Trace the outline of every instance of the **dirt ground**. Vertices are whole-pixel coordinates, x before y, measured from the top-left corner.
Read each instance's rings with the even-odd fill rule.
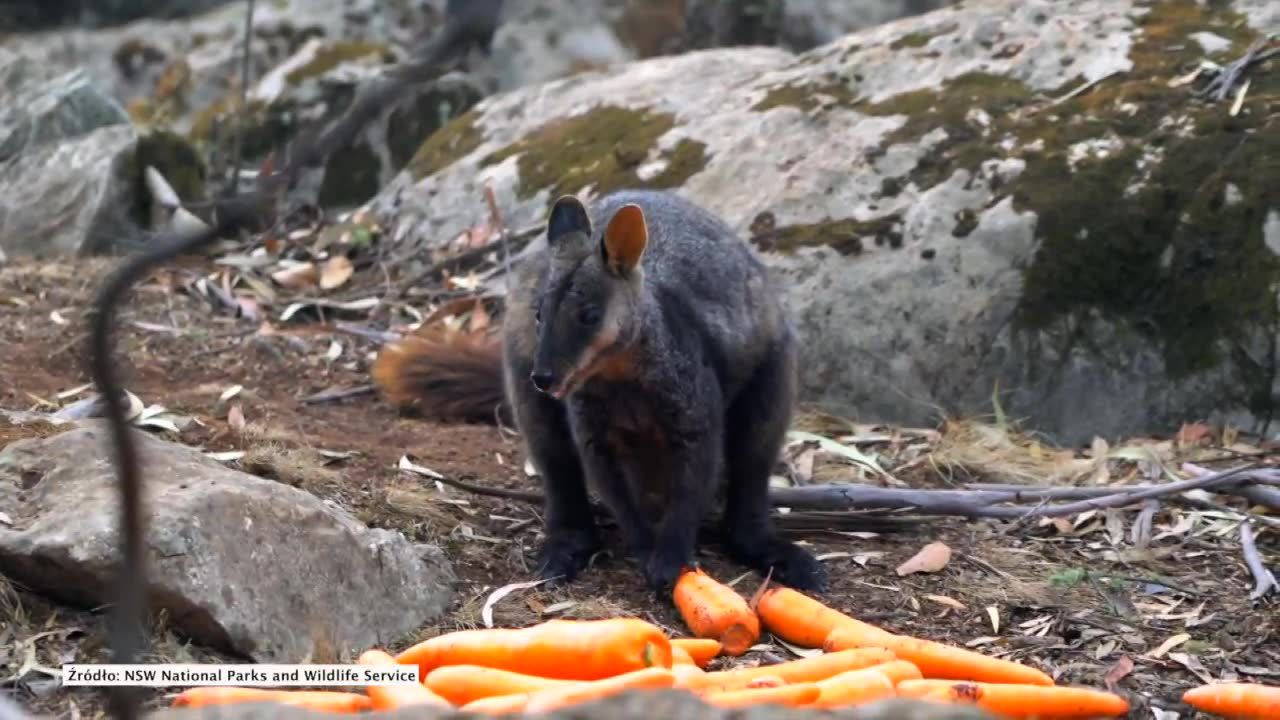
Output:
[[[1230,524],[1171,506],[1156,515],[1152,546],[1138,551],[1100,515],[1059,523],[1017,524],[938,519],[888,533],[806,533],[804,538],[825,561],[833,578],[826,602],[895,631],[960,644],[1024,661],[1050,672],[1061,683],[1114,688],[1134,702],[1133,717],[1176,717],[1162,711],[1187,712],[1177,699],[1184,688],[1207,680],[1233,676],[1280,684],[1280,623],[1275,600],[1249,601],[1252,583]],[[477,625],[484,600],[496,587],[531,579],[531,561],[540,539],[539,509],[526,503],[471,495],[396,469],[401,456],[454,479],[496,487],[536,489],[536,480],[526,475],[518,437],[495,426],[436,425],[403,416],[372,391],[320,403],[302,400],[319,392],[365,385],[374,342],[337,329],[331,322],[272,322],[272,331],[155,279],[141,287],[121,316],[118,347],[128,388],[143,401],[200,421],[181,432],[160,434],[211,451],[250,450],[239,465],[306,488],[354,510],[364,521],[445,546],[461,577],[455,605],[441,622],[397,643],[393,650],[438,632]],[[83,365],[84,315],[105,263],[50,264],[10,262],[0,268],[0,409],[51,410],[92,393]],[[103,703],[97,691],[64,691],[50,675],[24,667],[16,647],[32,653],[39,667],[104,659],[105,623],[97,613],[54,605],[17,587],[0,592],[0,678],[22,705],[60,718],[101,716]],[[519,590],[496,604],[496,624],[514,626],[552,617],[599,617],[625,613],[651,619],[678,635],[686,633],[672,605],[646,591],[632,562],[604,553],[577,582],[564,588]],[[895,567],[935,540],[952,548],[951,562],[940,572],[898,576]],[[760,579],[729,562],[713,544],[698,557],[713,574],[749,594]],[[156,658],[198,659],[219,657],[160,627],[151,648]],[[1258,540],[1265,557],[1280,570],[1280,532],[1263,525]],[[914,485],[944,484],[947,478],[920,462],[901,476]],[[788,648],[777,645],[734,661],[755,662],[790,656]],[[0,446],[31,431],[0,425]],[[236,384],[244,388],[227,403],[219,396]],[[227,417],[231,405],[239,405],[245,423]],[[318,450],[353,454],[343,459],[326,458]],[[608,547],[619,547],[611,528],[604,535]]]

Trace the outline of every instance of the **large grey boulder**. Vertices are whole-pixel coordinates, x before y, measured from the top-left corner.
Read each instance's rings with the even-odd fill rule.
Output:
[[[81,136],[102,127],[127,124],[129,119],[123,108],[79,69],[51,78],[31,60],[0,50],[0,88],[8,99],[0,109],[0,164],[5,162],[29,147]]]
[[[147,537],[151,608],[166,611],[177,629],[203,644],[235,652],[261,662],[303,662],[333,653],[350,662],[365,648],[384,647],[441,615],[450,603],[455,575],[439,547],[409,542],[401,533],[366,527],[347,512],[302,490],[228,468],[194,450],[134,431],[146,469]],[[86,420],[83,426],[51,437],[12,442],[0,454],[0,509],[13,523],[0,525],[0,571],[35,590],[80,606],[107,604],[117,556],[117,487],[104,425]]]
[[[444,242],[483,219],[482,187],[491,183],[510,227],[540,222],[553,198],[566,191],[591,195],[630,185],[670,188],[722,214],[791,283],[790,301],[801,337],[804,398],[871,420],[925,424],[942,412],[989,413],[994,392],[1007,413],[1068,442],[1172,427],[1192,417],[1262,425],[1275,403],[1276,281],[1280,272],[1280,182],[1274,162],[1280,131],[1262,96],[1231,117],[1228,103],[1201,103],[1181,78],[1204,57],[1226,63],[1275,26],[1251,26],[1276,16],[1251,0],[1211,6],[1111,0],[970,0],[964,4],[860,31],[801,55],[765,48],[703,51],[613,67],[492,97],[429,138],[408,168],[369,205],[394,227],[390,236]],[[1192,37],[1209,31],[1227,42],[1211,55]]]
[[[116,246],[119,241],[137,237],[142,229],[129,213],[136,189],[125,169],[137,146],[138,134],[130,124],[105,126],[81,136],[31,147],[4,163],[0,176],[0,247],[10,256],[54,257],[95,252]]]
[[[79,69],[59,73],[31,58],[0,49],[0,88],[11,101],[0,107],[0,250],[10,256],[64,256],[133,248],[143,241],[150,200],[142,178],[146,167],[153,166],[166,176],[182,198],[190,200],[201,194],[206,170],[190,144],[170,133],[139,131],[119,104],[89,74]]]

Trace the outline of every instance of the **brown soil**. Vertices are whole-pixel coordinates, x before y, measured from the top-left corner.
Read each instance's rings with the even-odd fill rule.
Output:
[[[128,388],[143,400],[201,421],[172,439],[211,450],[250,450],[252,469],[303,486],[351,508],[372,525],[390,527],[446,547],[462,578],[454,608],[440,623],[398,643],[396,649],[437,632],[478,625],[483,600],[498,586],[531,579],[531,563],[540,539],[539,509],[521,502],[473,496],[397,470],[401,456],[458,480],[505,488],[537,489],[525,472],[518,437],[492,426],[442,426],[402,417],[372,392],[330,402],[304,403],[301,399],[323,390],[365,385],[372,343],[321,324],[276,326],[277,334],[263,336],[255,323],[232,319],[203,301],[151,282],[140,289],[121,314],[118,351]],[[807,539],[816,553],[830,555],[831,588],[824,598],[833,605],[899,632],[961,644],[973,642],[985,652],[999,652],[1043,668],[1063,683],[1105,687],[1105,675],[1125,656],[1136,666],[1116,687],[1134,702],[1133,717],[1151,717],[1150,705],[1177,709],[1180,690],[1202,680],[1187,667],[1203,666],[1204,677],[1252,673],[1260,680],[1280,683],[1280,625],[1274,599],[1268,605],[1246,599],[1253,584],[1232,536],[1170,537],[1142,553],[1125,544],[1113,547],[1096,525],[1100,518],[1068,532],[1046,526],[939,520],[899,533],[865,537],[827,533]],[[83,368],[83,316],[104,263],[86,261],[75,265],[31,264],[0,266],[0,409],[45,411],[83,397],[56,398],[58,394],[90,382]],[[615,553],[601,555],[579,581],[567,587],[516,592],[496,605],[497,624],[515,626],[552,616],[595,617],[626,613],[648,618],[681,635],[684,627],[669,603],[645,590],[635,566]],[[55,606],[26,590],[0,591],[0,677],[12,676],[23,659],[4,651],[45,631],[54,633],[34,641],[41,666],[104,659],[105,622],[97,613]],[[37,672],[5,686],[24,706],[59,717],[102,715],[102,701],[97,691],[67,691]],[[953,559],[942,572],[898,577],[893,568],[935,539],[952,547]],[[157,658],[216,658],[161,628],[152,649]],[[698,557],[716,577],[729,581],[744,574],[710,545]],[[1259,537],[1264,553],[1275,563],[1280,542],[1274,530]],[[228,405],[240,404],[247,427],[238,434],[227,421]],[[0,426],[0,445],[41,430]],[[1191,639],[1158,657],[1147,654],[1183,631]],[[219,394],[236,383],[245,389],[228,404],[219,403]],[[312,449],[358,453],[344,460],[325,460]],[[760,581],[753,573],[740,579],[737,588],[748,594]],[[180,328],[172,333],[138,328],[133,320]],[[324,355],[333,341],[343,344],[342,356],[330,362]],[[609,548],[619,547],[611,530],[604,535]],[[765,654],[753,653],[734,662],[753,662]],[[989,612],[998,613],[999,629],[993,629]],[[1204,621],[1190,627],[1183,615]]]

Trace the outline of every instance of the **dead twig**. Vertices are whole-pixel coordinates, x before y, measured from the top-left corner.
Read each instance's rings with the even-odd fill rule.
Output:
[[[1257,41],[1248,48],[1243,56],[1227,65],[1219,71],[1207,85],[1194,93],[1199,97],[1211,99],[1220,102],[1226,99],[1243,74],[1253,65],[1264,61],[1280,52],[1280,48],[1275,48],[1263,54],[1262,49],[1270,42],[1266,39]]]
[[[255,0],[247,0],[246,16],[243,39],[244,46],[242,50],[240,86],[240,98],[239,111],[237,118],[233,150],[233,165],[228,194],[235,194],[238,190],[239,178],[243,161],[243,142],[245,131],[248,97],[248,89],[250,74],[252,40],[253,34],[253,24],[256,4]]]
[[[304,404],[318,404],[336,401],[375,393],[375,386],[366,384],[349,388],[331,388],[303,398],[299,401]]]
[[[1249,596],[1250,600],[1255,600],[1263,597],[1269,593],[1280,590],[1280,584],[1273,573],[1265,566],[1255,544],[1251,523],[1247,521],[1240,525],[1240,541],[1246,563],[1255,581],[1255,587]]]
[[[479,247],[473,248],[436,262],[402,282],[397,295],[400,299],[406,296],[411,289],[426,280],[447,271],[480,259],[492,252],[504,249],[505,245],[502,238]],[[512,235],[511,240],[516,249],[521,248],[540,234],[545,226],[541,224],[523,229]]]

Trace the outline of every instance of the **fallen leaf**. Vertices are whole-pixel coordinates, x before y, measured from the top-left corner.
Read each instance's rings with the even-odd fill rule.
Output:
[[[934,542],[925,546],[911,558],[900,565],[896,568],[896,573],[900,576],[921,572],[936,572],[946,567],[951,558],[951,549],[943,542]]]
[[[272,280],[284,287],[291,289],[299,289],[314,286],[319,282],[320,272],[313,263],[307,262],[296,263],[292,262],[282,262],[286,266],[271,275]]]
[[[946,596],[933,594],[925,594],[924,597],[936,603],[959,610],[967,610],[967,607],[959,601]]]
[[[239,395],[243,389],[242,385],[237,384],[230,387],[220,394],[218,402],[223,403],[228,401]]]
[[[409,460],[408,456],[405,455],[400,458],[398,465],[399,469],[428,477],[435,479],[444,479],[443,475],[435,471],[420,465],[418,465]]]
[[[5,525],[12,526],[13,522],[11,517],[7,514],[3,512],[0,512],[0,523]]]
[[[327,361],[332,362],[341,357],[343,350],[343,346],[338,341],[331,341],[330,345],[326,353],[325,357]]]
[[[1186,633],[1180,633],[1169,638],[1157,648],[1144,655],[1149,658],[1158,659],[1162,657],[1175,647],[1188,641],[1191,636]]]
[[[1000,625],[1000,618],[998,608],[995,606],[988,606],[986,609],[994,633],[999,633]]]
[[[1112,666],[1107,672],[1104,678],[1104,683],[1109,692],[1118,693],[1118,682],[1130,674],[1134,669],[1134,664],[1131,658],[1127,655],[1122,655]]]
[[[51,321],[58,325],[66,326],[69,322],[59,311],[55,310],[50,313],[49,317]]]
[[[321,289],[328,290],[338,288],[347,282],[352,276],[354,272],[354,267],[350,260],[344,255],[334,255],[326,261],[319,275],[319,285]]]
[[[548,615],[561,613],[574,607],[579,603],[576,601],[568,600],[555,603],[546,607],[541,614]]]
[[[1181,447],[1185,447],[1199,445],[1205,440],[1211,438],[1214,429],[1208,425],[1201,423],[1186,423],[1182,425],[1177,434],[1176,439],[1177,444]]]
[[[241,405],[235,404],[229,410],[227,416],[227,422],[234,433],[241,434],[245,431],[246,422]]]
[[[499,588],[489,595],[482,608],[481,614],[484,625],[488,628],[493,628],[493,606],[499,601],[511,593],[520,590],[532,588],[547,582],[547,578],[539,580],[509,584]]]
[[[229,451],[225,452],[218,452],[206,453],[206,456],[214,460],[221,462],[232,462],[241,459],[246,455],[246,451]]]
[[[1205,684],[1211,683],[1215,679],[1199,659],[1192,655],[1185,653],[1171,652],[1168,657],[1173,661],[1184,667],[1199,678]]]
[[[469,324],[470,330],[474,333],[482,332],[490,326],[491,319],[481,299],[477,299],[471,315]]]
[[[824,652],[822,648],[805,648],[794,645],[779,638],[775,635],[773,639],[777,644],[785,648],[790,652],[795,655],[802,658],[810,658],[822,655]]]
[[[1113,639],[1109,639],[1099,644],[1095,649],[1093,653],[1094,657],[1100,660],[1105,658],[1111,654],[1115,650],[1118,645],[1117,641]]]

